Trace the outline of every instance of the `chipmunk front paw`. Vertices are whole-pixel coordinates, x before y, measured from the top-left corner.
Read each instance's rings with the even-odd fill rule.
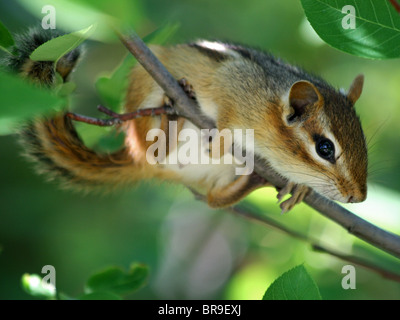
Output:
[[[285,214],[284,213],[289,211],[296,205],[303,201],[304,197],[307,195],[310,190],[310,188],[304,185],[302,185],[296,184],[292,182],[288,182],[285,187],[279,190],[278,191],[278,196],[277,194],[278,202],[278,203],[282,200],[284,196],[290,193],[293,195],[288,199],[284,201],[280,204],[280,208],[282,209],[281,214]]]
[[[182,79],[178,80],[178,83],[190,99],[196,100],[196,95],[191,84],[185,79],[187,78],[180,78]],[[173,103],[174,104],[171,98],[170,98],[166,95],[164,95],[163,105],[169,107],[173,107]]]
[[[195,100],[196,99],[196,95],[194,90],[193,89],[192,85],[188,82],[186,78],[180,78],[182,79],[178,80],[179,85],[180,85],[187,95],[188,97]]]

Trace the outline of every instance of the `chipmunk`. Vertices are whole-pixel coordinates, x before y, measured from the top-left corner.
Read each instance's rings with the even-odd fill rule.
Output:
[[[353,106],[361,95],[364,79],[362,75],[357,76],[346,93],[334,88],[322,79],[261,51],[234,44],[201,40],[193,43],[170,46],[150,46],[151,50],[177,80],[184,79],[183,86],[189,95],[197,101],[201,112],[213,120],[218,130],[254,129],[254,146],[246,145],[246,149],[264,160],[278,173],[289,181],[278,193],[279,201],[287,194],[292,193],[291,197],[280,204],[284,213],[302,201],[311,188],[330,199],[346,203],[360,202],[365,200],[367,192],[367,147],[360,121]],[[181,183],[206,195],[209,206],[218,208],[232,205],[257,188],[271,185],[254,172],[246,175],[235,175],[235,169],[240,165],[229,152],[222,151],[221,157],[233,157],[231,163],[213,164],[149,163],[146,153],[154,141],[148,141],[147,133],[152,129],[160,129],[168,133],[169,121],[176,121],[179,132],[186,128],[193,129],[201,138],[200,129],[188,120],[175,116],[166,115],[140,118],[124,122],[120,127],[126,134],[124,148],[112,154],[99,154],[86,147],[78,135],[71,120],[63,112],[52,116],[34,120],[22,130],[21,135],[25,151],[38,165],[40,172],[47,173],[52,178],[60,178],[65,185],[87,190],[102,185],[109,186],[124,185],[150,178]],[[153,108],[172,104],[161,88],[138,63],[130,73],[124,111],[129,112],[145,108]],[[25,77],[50,85],[54,82],[54,64],[50,62],[37,62],[29,60],[29,52],[55,35],[45,32],[31,34],[21,38],[14,50],[20,55],[11,58],[8,64]],[[59,60],[55,68],[66,82],[78,59],[80,49],[75,49]],[[176,146],[167,146],[166,160],[180,151],[182,143],[178,142]],[[214,157],[204,148],[198,151]],[[242,141],[233,142],[242,146]]]

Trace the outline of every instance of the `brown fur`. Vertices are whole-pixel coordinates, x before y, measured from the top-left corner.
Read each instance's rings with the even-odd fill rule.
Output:
[[[155,46],[151,48],[161,61],[176,79],[184,78],[192,85],[202,111],[215,120],[218,129],[254,129],[258,155],[272,164],[277,171],[288,179],[305,174],[319,178],[329,177],[345,200],[362,201],[366,195],[366,174],[367,156],[364,136],[353,106],[361,93],[362,83],[359,77],[353,84],[347,97],[338,92],[321,79],[310,75],[267,54],[235,45],[225,45],[224,50],[219,51],[197,44],[193,45],[180,45],[168,48]],[[121,127],[126,133],[125,148],[111,155],[97,154],[85,147],[77,135],[70,121],[61,114],[53,118],[36,122],[25,131],[29,147],[27,151],[32,157],[46,165],[44,171],[51,171],[65,180],[85,187],[96,186],[102,182],[114,185],[122,185],[148,178],[181,182],[181,178],[173,172],[166,170],[161,165],[150,166],[145,159],[146,150],[154,141],[146,141],[147,132],[153,128],[162,128],[168,134],[168,116],[139,118],[125,123]],[[137,65],[132,71],[124,111],[131,112],[141,107],[158,107],[163,105],[165,99],[159,94],[160,88],[141,66]],[[227,185],[217,188],[204,179],[197,181],[196,185],[204,187],[208,195],[208,200],[211,206],[225,206],[237,202],[255,188],[269,183],[251,175],[237,178]],[[325,131],[332,133],[343,148],[342,167],[316,159],[310,151],[315,143],[314,135],[323,135]],[[301,201],[305,193],[305,188],[297,188],[303,192],[293,201]],[[187,120],[179,118],[179,131]],[[27,63],[25,70],[34,65]],[[40,77],[40,73],[36,72],[33,77]],[[63,64],[63,73],[68,75]],[[152,102],[146,105],[147,98]],[[344,174],[348,171],[350,176]]]

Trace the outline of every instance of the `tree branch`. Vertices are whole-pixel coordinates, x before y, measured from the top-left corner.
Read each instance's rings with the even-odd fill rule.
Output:
[[[179,115],[188,119],[193,123],[200,128],[209,129],[215,128],[213,121],[203,115],[199,112],[199,108],[195,101],[189,98],[177,82],[139,37],[134,32],[130,32],[129,35],[124,35],[117,32],[122,42],[160,86],[165,91],[166,95],[174,101],[174,107]],[[305,197],[304,202],[331,220],[335,222],[344,228],[350,233],[378,248],[389,253],[395,257],[400,258],[400,238],[399,236],[384,230],[364,220],[332,201],[320,195],[313,190]],[[280,176],[262,159],[255,158],[255,172],[277,187],[282,188],[287,182]]]
[[[310,237],[297,231],[287,227],[273,219],[267,216],[261,216],[258,214],[253,212],[251,209],[236,205],[225,209],[227,211],[253,222],[270,227],[308,244],[314,251],[328,254],[344,261],[361,266],[362,267],[393,281],[400,282],[400,275],[359,257],[342,253],[332,249]],[[190,188],[187,188],[193,193],[197,200],[207,202],[205,196]]]

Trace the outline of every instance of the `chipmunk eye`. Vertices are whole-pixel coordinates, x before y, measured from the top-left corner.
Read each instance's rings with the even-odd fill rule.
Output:
[[[319,156],[329,161],[334,161],[335,150],[333,142],[328,139],[320,139],[316,144],[316,151]]]

